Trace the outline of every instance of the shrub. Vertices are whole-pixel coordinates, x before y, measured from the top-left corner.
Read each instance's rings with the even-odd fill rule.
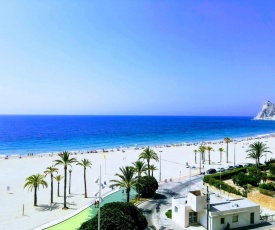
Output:
[[[100,222],[100,229],[105,230],[110,230],[108,229],[117,230],[122,230],[120,229],[129,230],[143,230],[147,228],[148,224],[146,219],[142,213],[142,211],[134,205],[130,203],[116,202],[112,202],[114,203],[109,203],[104,205],[101,209]],[[98,230],[98,214],[93,218],[83,223],[79,229],[80,230]]]
[[[270,167],[268,166],[272,163],[275,163],[275,158],[272,158],[270,159],[266,162],[265,163],[268,169]]]
[[[268,174],[267,179],[269,179],[270,180],[275,181],[275,176],[269,175]]]
[[[259,187],[259,188],[268,190],[273,191],[275,191],[275,183],[273,182],[271,182],[269,183],[260,184]]]
[[[150,176],[145,176],[139,179],[140,186],[140,191],[141,197],[145,198],[149,198],[153,197],[155,193],[158,188],[158,183],[154,177]]]
[[[212,174],[211,176],[216,179],[220,180],[220,175],[221,177],[222,180],[232,179],[233,177],[233,176],[237,175],[241,172],[247,173],[245,172],[247,172],[247,168],[245,167],[241,167],[243,168],[239,168],[224,172],[220,174],[221,173]]]
[[[255,182],[256,182],[255,186],[258,186],[260,183],[262,179],[265,182],[267,178],[267,174],[263,172],[262,173],[260,168],[259,170],[256,166],[250,166],[249,168],[248,166],[247,172],[248,170],[248,174],[254,178],[255,178]]]
[[[269,164],[269,167],[268,167],[271,175],[275,176],[275,163],[273,163]]]
[[[208,184],[213,186],[219,189],[220,189],[220,185],[221,185],[221,189],[230,193],[232,193],[238,195],[242,195],[238,190],[231,186],[219,180],[215,179],[212,175],[207,175],[209,176],[204,176],[203,182],[208,183]]]
[[[252,176],[250,175],[246,175],[246,174],[242,172],[237,175],[233,177],[233,183],[239,186],[243,187],[245,185],[249,184],[255,186],[257,186],[258,181]]]
[[[168,210],[165,214],[167,217],[168,218],[172,219],[172,210],[170,210],[172,209]]]

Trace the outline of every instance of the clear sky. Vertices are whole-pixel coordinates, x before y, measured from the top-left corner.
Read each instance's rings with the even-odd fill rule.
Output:
[[[9,0],[0,2],[0,114],[76,114],[107,115],[198,115],[253,116],[257,114],[266,100],[270,100],[275,103],[275,1],[232,0],[228,1],[182,1],[128,0],[104,1],[37,0],[17,1]]]

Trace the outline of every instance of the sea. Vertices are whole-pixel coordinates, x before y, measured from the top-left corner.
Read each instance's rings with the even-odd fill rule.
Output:
[[[163,145],[190,143],[195,143],[208,141],[221,140],[225,137],[229,137],[232,139],[239,139],[275,133],[275,121],[253,120],[252,117],[222,117],[190,116],[91,116],[31,115],[0,115],[0,156],[11,155],[43,154],[54,153],[64,151],[86,151],[106,149]]]

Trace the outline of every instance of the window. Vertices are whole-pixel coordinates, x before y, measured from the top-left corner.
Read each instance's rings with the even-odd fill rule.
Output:
[[[238,215],[234,215],[232,218],[232,222],[235,223],[233,222],[238,222]]]
[[[177,214],[178,210],[178,207],[176,206],[175,205],[174,210]]]
[[[189,224],[197,223],[197,213],[195,212],[190,212],[189,215]]]
[[[225,218],[221,218],[221,219],[220,223],[223,224],[225,223]]]
[[[250,213],[250,224],[254,224],[254,212],[252,213]]]

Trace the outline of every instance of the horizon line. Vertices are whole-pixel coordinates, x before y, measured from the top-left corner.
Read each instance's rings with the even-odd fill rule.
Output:
[[[98,115],[92,114],[0,114],[0,116],[141,116],[150,116],[169,117],[253,117],[255,116],[247,115],[153,115],[155,114],[147,115],[129,115],[125,114],[127,115],[118,114],[120,115],[110,114],[109,115],[103,114]]]

